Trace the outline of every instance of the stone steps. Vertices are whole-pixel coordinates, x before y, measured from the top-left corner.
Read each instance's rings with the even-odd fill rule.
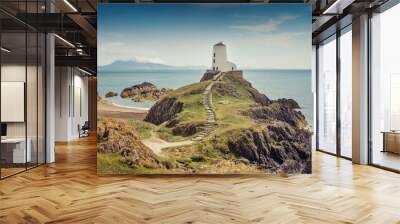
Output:
[[[216,116],[215,112],[213,108],[212,97],[212,88],[215,82],[220,80],[222,73],[219,73],[207,87],[203,93],[203,105],[207,112],[207,122],[205,126],[205,129],[199,133],[199,135],[195,138],[192,140],[199,141],[200,141],[204,139],[214,128],[216,124]]]

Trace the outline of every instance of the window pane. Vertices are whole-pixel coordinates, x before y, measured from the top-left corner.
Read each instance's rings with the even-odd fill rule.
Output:
[[[319,122],[318,120],[319,128],[319,149],[332,153],[336,153],[336,42],[334,36],[331,41],[319,46],[318,53],[318,67],[319,71],[318,84],[319,92],[318,90]]]
[[[371,98],[372,142],[372,163],[398,170],[400,170],[400,113],[399,109],[400,89],[400,65],[399,61],[400,43],[400,34],[398,31],[398,21],[400,21],[400,5],[397,5],[392,8],[380,14],[375,15],[372,19],[372,63]]]
[[[340,104],[341,136],[341,155],[351,158],[352,156],[352,35],[351,30],[341,35],[340,40],[340,70],[341,68],[340,77]]]

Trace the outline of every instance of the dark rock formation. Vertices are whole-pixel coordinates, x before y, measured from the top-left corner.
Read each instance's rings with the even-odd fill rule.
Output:
[[[301,108],[297,102],[295,100],[291,99],[282,98],[282,99],[275,100],[274,102],[279,102],[277,103],[283,104],[293,109],[301,109]]]
[[[172,98],[166,97],[157,102],[154,106],[152,106],[144,120],[151,123],[158,125],[170,120],[174,118],[178,113],[182,111],[183,107],[183,103],[178,101],[177,100],[176,98]]]
[[[110,91],[106,93],[105,97],[108,98],[118,96],[118,93],[111,91]]]
[[[311,150],[310,133],[304,130],[292,127],[287,124],[282,123],[277,125],[268,125],[264,130],[259,131],[248,129],[240,130],[236,130],[236,133],[232,133],[232,137],[228,142],[228,149],[237,156],[246,158],[252,163],[256,164],[260,167],[288,173],[311,173]]]
[[[302,113],[294,110],[286,104],[284,104],[275,102],[267,106],[258,107],[252,108],[243,113],[249,116],[260,123],[272,122],[276,120],[285,122],[298,128],[305,128],[307,125],[306,119]]]
[[[204,74],[200,81],[202,82],[203,81],[212,80],[216,74],[217,75],[219,73],[218,71],[208,70],[204,73]]]
[[[153,84],[148,82],[143,82],[143,83],[126,88],[119,95],[123,98],[130,98],[134,101],[137,102],[141,102],[146,100],[155,101],[166,95],[171,92],[173,91],[170,89],[165,88],[159,89]]]
[[[177,124],[172,130],[172,132],[174,135],[185,136],[183,137],[191,136],[199,132],[204,128],[205,124],[206,123],[196,123],[192,122],[194,123]]]
[[[261,93],[257,90],[253,88],[249,88],[248,91],[256,103],[258,103],[262,105],[266,105],[270,104],[271,100],[265,95]]]

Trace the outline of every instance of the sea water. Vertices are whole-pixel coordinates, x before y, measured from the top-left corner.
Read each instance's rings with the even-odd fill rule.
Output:
[[[243,71],[244,78],[252,83],[253,87],[271,99],[286,98],[290,98],[296,100],[301,107],[301,111],[306,117],[311,126],[313,123],[313,98],[312,91],[311,70],[293,70],[251,69]],[[151,82],[159,88],[168,88],[175,89],[192,83],[199,82],[205,71],[203,70],[152,70],[150,71],[111,72],[99,72],[98,76],[98,93],[103,99],[107,92],[112,91],[119,93],[125,88],[144,82]],[[116,105],[127,107],[148,109],[155,103],[150,101],[142,102],[135,102],[127,98],[124,99],[118,96],[107,99]]]

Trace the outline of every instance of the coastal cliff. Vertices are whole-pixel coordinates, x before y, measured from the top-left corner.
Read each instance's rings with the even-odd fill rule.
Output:
[[[244,79],[241,71],[226,72],[215,82],[215,78],[218,73],[207,71],[202,78],[201,82],[180,88],[172,92],[154,105],[146,116],[145,121],[162,126],[165,139],[173,139],[177,136],[194,138],[204,131],[208,124],[207,117],[207,112],[202,103],[204,89],[213,82],[212,93],[213,109],[216,115],[216,122],[213,126],[212,132],[194,147],[196,152],[207,159],[226,159],[240,163],[254,165],[262,169],[268,169],[274,172],[295,173],[311,173],[311,133],[307,128],[307,122],[303,114],[297,110],[301,107],[292,99],[283,99],[271,100],[252,86],[250,82]],[[209,153],[214,154],[214,158],[208,158]]]

